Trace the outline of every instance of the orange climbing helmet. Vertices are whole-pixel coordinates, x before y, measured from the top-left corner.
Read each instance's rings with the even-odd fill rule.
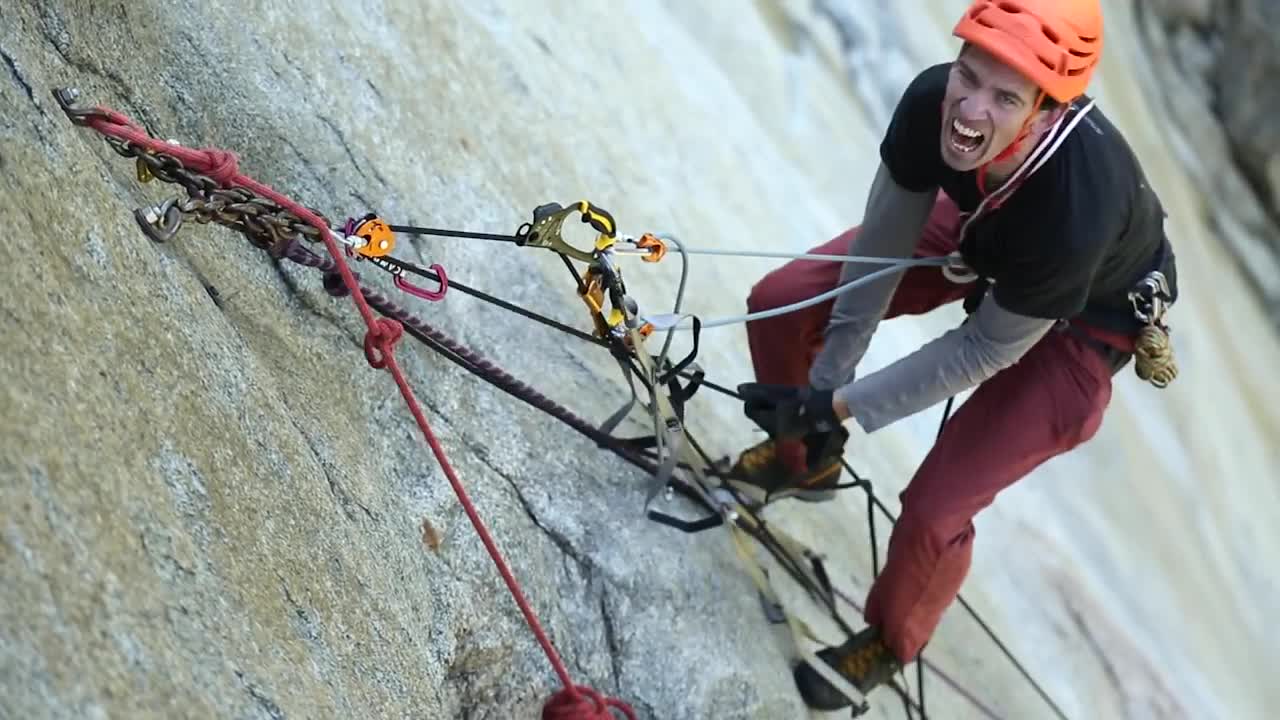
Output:
[[[954,28],[955,35],[985,50],[1025,75],[1040,87],[1048,96],[1065,103],[1084,93],[1102,53],[1103,20],[1100,0],[974,0]]]

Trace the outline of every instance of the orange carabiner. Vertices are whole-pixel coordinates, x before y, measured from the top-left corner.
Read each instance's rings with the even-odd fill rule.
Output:
[[[644,262],[658,262],[664,258],[667,251],[667,246],[663,241],[650,233],[644,233],[636,242],[636,247],[641,250],[645,250],[648,252],[641,257]]]

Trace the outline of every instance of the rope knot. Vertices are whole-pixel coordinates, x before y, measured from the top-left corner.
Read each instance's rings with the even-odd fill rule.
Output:
[[[613,698],[606,698],[594,689],[583,686],[576,686],[572,689],[563,688],[551,697],[544,706],[541,720],[616,720],[616,716],[610,710],[617,709],[627,720],[637,720],[633,710],[626,704]]]
[[[209,166],[203,173],[222,186],[231,186],[239,175],[238,168],[238,157],[232,152],[214,148],[204,150]]]
[[[394,345],[401,339],[403,331],[402,325],[397,321],[386,317],[376,319],[364,339],[364,349],[366,358],[372,368],[379,369],[386,367],[389,358],[393,352]]]

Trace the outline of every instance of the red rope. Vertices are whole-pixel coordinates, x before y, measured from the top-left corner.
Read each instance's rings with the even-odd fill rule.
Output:
[[[433,433],[394,355],[394,347],[402,335],[402,325],[396,320],[383,317],[375,318],[326,223],[317,215],[266,185],[239,173],[237,156],[232,152],[216,149],[194,149],[170,144],[151,137],[139,126],[118,112],[97,106],[85,119],[86,124],[97,131],[148,149],[174,156],[188,169],[205,175],[224,186],[238,185],[272,201],[317,229],[368,329],[364,339],[365,356],[372,368],[388,370],[471,522],[564,687],[546,702],[543,712],[543,720],[606,720],[613,717],[609,708],[619,709],[631,720],[636,720],[633,711],[623,702],[602,696],[592,689],[574,685],[562,660],[546,635]]]

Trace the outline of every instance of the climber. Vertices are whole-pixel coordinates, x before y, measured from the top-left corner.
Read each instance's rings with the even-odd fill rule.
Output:
[[[746,328],[756,381],[741,386],[746,413],[770,434],[768,439],[742,452],[730,473],[736,486],[770,498],[830,499],[838,483],[850,417],[868,434],[976,386],[944,428],[900,496],[901,514],[891,534],[885,565],[866,596],[864,631],[817,654],[864,693],[882,684],[916,657],[957,595],[969,568],[975,533],[972,519],[1002,491],[1046,461],[1083,444],[1096,434],[1112,393],[1112,377],[1131,360],[1141,328],[1129,291],[1155,270],[1165,281],[1167,307],[1176,297],[1176,275],[1161,204],[1121,134],[1084,93],[1102,51],[1103,20],[1099,0],[974,0],[953,29],[963,44],[953,61],[926,68],[906,87],[887,127],[861,224],[812,249],[813,253],[897,257],[952,256],[949,267],[917,267],[881,278],[810,309],[751,322]],[[855,379],[855,369],[882,319],[921,314],[964,298],[966,321],[878,371]],[[799,259],[767,273],[749,292],[748,310],[755,312],[794,303],[870,273],[866,265]],[[850,702],[804,662],[794,672],[804,701],[818,709],[839,709]]]

